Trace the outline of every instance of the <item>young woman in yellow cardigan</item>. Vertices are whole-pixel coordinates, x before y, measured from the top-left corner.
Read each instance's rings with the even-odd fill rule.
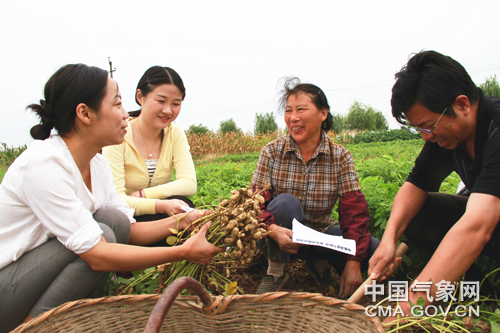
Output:
[[[193,206],[192,202],[186,197],[196,194],[196,175],[194,165],[185,133],[180,127],[173,123],[181,111],[181,104],[185,97],[185,88],[181,77],[172,68],[155,66],[147,70],[138,83],[136,93],[136,102],[141,106],[141,110],[130,112],[128,132],[123,143],[119,145],[105,147],[102,152],[111,165],[114,183],[118,192],[135,211],[135,217],[138,222],[156,220],[166,216],[183,212],[182,206]],[[176,172],[176,179],[172,181],[172,175],[174,168]]]

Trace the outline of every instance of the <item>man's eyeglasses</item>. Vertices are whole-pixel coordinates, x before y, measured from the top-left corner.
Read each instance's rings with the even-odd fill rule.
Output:
[[[423,133],[428,134],[432,134],[437,125],[442,117],[445,113],[448,107],[446,107],[439,118],[438,119],[431,130],[417,127],[418,126],[414,126],[408,125],[404,126],[408,131],[414,134],[418,134]]]

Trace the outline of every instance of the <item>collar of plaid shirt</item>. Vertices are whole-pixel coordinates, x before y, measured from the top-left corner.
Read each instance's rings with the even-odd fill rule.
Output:
[[[315,152],[311,158],[311,160],[315,159],[318,155],[318,154],[323,153],[330,157],[330,150],[329,141],[327,136],[324,131],[321,131],[321,135],[320,142]],[[304,161],[302,154],[298,145],[291,135],[288,135],[285,142],[284,151],[288,152],[292,151],[295,152],[296,156],[303,161]]]

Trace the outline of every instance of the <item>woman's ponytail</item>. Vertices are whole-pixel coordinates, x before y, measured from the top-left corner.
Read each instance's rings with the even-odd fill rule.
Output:
[[[54,128],[55,122],[53,119],[52,109],[49,103],[42,99],[39,104],[32,104],[27,107],[27,109],[30,109],[38,115],[41,121],[41,123],[32,127],[30,131],[31,136],[35,139],[40,140],[47,139],[50,135],[52,129]]]
[[[84,103],[90,108],[97,112],[100,110],[101,102],[106,92],[106,86],[108,78],[108,73],[104,70],[96,67],[92,67],[82,64],[70,64],[62,67],[54,73],[45,85],[44,94],[45,100],[40,100],[40,104],[31,104],[27,108],[36,113],[40,119],[40,124],[34,126],[30,131],[31,136],[35,139],[45,140],[49,137],[53,128],[56,129],[59,135],[63,136],[70,132],[74,129],[76,113],[76,108],[80,103]]]

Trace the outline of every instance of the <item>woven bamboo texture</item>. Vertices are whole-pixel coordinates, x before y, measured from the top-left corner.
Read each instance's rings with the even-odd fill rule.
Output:
[[[178,296],[162,324],[160,332],[232,332],[278,332],[282,333],[295,332],[385,332],[378,318],[365,316],[365,308],[359,305],[319,294],[290,292],[277,292],[258,295],[237,295],[213,297],[214,303],[206,309],[196,296]],[[127,296],[106,297],[69,302],[42,314],[12,331],[16,333],[55,332],[143,332],[145,325],[152,310],[161,295],[129,295]]]

